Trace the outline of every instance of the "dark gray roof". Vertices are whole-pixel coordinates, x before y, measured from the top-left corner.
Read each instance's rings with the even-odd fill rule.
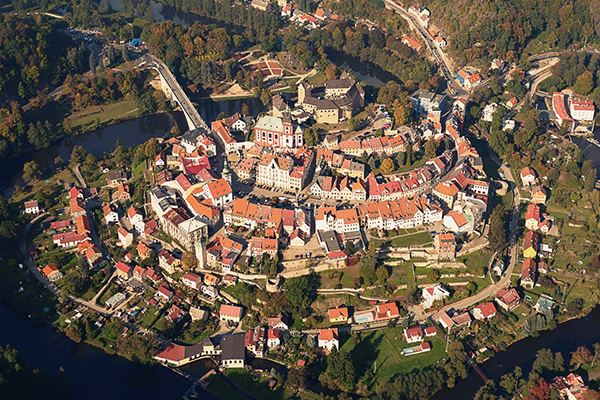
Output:
[[[333,89],[350,88],[354,83],[355,82],[351,79],[337,79],[333,80],[328,80],[324,82],[324,86],[329,89]]]
[[[243,334],[236,334],[232,335],[227,335],[222,338],[220,346],[221,346],[222,352],[221,356],[222,360],[236,360],[245,359],[245,338]]]

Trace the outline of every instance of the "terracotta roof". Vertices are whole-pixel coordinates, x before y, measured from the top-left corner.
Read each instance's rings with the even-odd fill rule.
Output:
[[[226,305],[221,305],[219,313],[221,314],[219,315],[225,315],[233,317],[237,317],[240,318],[243,310],[241,307]]]
[[[321,329],[319,335],[319,340],[323,340],[328,342],[334,340],[339,340],[338,332],[338,328],[331,328],[327,329]]]

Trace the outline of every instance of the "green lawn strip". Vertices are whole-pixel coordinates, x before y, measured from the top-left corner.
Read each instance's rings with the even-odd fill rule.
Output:
[[[74,115],[74,118],[70,118],[72,128],[76,128],[90,124],[99,119],[101,123],[106,122],[111,122],[115,119],[120,118],[130,118],[138,116],[138,112],[132,111],[137,109],[135,102],[131,100],[124,101],[102,106],[94,106],[84,110],[79,113],[83,117],[78,117],[78,115]],[[93,113],[98,110],[102,110],[103,111]]]
[[[259,398],[269,400],[289,399],[290,397],[282,387],[275,390],[271,390],[268,385],[269,382],[272,378],[260,376],[260,377],[251,374],[242,369],[232,369],[234,368],[225,370],[225,374],[240,387]]]
[[[392,239],[372,239],[376,246],[377,247],[404,247],[414,245],[423,245],[432,243],[431,235],[427,232],[420,232],[417,233]]]
[[[222,399],[231,400],[245,400],[245,397],[241,396],[227,385],[219,376],[215,375],[211,375],[205,380],[209,382],[209,384],[207,387],[208,390],[213,393],[217,396]]]

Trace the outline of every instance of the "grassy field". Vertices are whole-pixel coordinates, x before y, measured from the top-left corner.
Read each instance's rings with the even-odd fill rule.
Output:
[[[387,240],[388,239],[372,239],[376,246],[377,247],[404,247],[414,245],[424,245],[432,243],[431,235],[427,232],[420,232],[418,233],[409,235]]]
[[[487,268],[491,257],[490,251],[483,249],[462,257],[458,257],[456,261],[462,262],[466,265],[468,269],[476,268],[481,266]]]
[[[102,106],[93,106],[85,109],[78,113],[73,114],[69,119],[71,122],[71,127],[74,129],[87,126],[94,123],[98,118],[101,123],[109,123],[118,118],[132,118],[138,116],[137,107],[134,101],[130,100],[124,101]]]
[[[360,341],[355,345],[353,338],[347,339],[340,350],[350,352],[357,370],[357,375],[361,376],[376,363],[375,379],[371,386],[375,387],[379,382],[386,380],[390,381],[397,376],[416,370],[420,370],[428,366],[435,364],[446,355],[444,342],[436,337],[427,339],[432,348],[430,352],[409,356],[403,356],[401,352],[403,348],[411,347],[417,344],[407,344],[404,339],[402,327],[395,327],[359,333]]]
[[[317,74],[313,76],[306,79],[309,83],[316,87],[322,86],[326,78],[325,74],[322,72],[318,72]]]
[[[281,388],[272,391],[268,386],[269,380],[272,378],[254,376],[241,369],[227,369],[224,373],[239,386],[241,387],[258,398],[267,400],[271,399],[276,400],[291,399],[291,393],[289,393],[281,387]]]
[[[206,379],[209,383],[208,390],[216,395],[221,399],[236,400],[245,400],[245,397],[240,395],[229,387],[220,377],[215,375],[211,375]]]

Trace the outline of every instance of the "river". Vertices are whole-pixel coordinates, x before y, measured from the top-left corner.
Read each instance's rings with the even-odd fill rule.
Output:
[[[509,346],[507,351],[498,353],[491,359],[480,365],[481,369],[486,376],[498,384],[501,376],[513,371],[516,366],[521,366],[526,377],[532,367],[537,351],[543,348],[548,348],[555,352],[561,352],[566,362],[570,361],[570,353],[580,346],[585,346],[591,349],[593,344],[600,341],[600,307],[596,307],[587,317],[569,321],[559,325],[554,331],[543,331],[538,338],[529,337]],[[458,381],[457,385],[452,389],[444,389],[433,396],[431,400],[462,399],[472,399],[476,392],[483,383],[476,373],[472,372],[467,379]]]
[[[68,378],[68,391],[73,399],[100,400],[117,398],[166,400],[181,399],[183,394],[192,386],[191,382],[166,368],[159,366],[145,366],[131,362],[122,357],[108,355],[104,351],[85,344],[77,344],[49,326],[34,328],[31,321],[17,318],[10,309],[0,307],[0,337],[3,345],[9,344],[21,353],[25,362],[32,368],[46,369],[55,379],[60,367],[64,368]],[[203,391],[199,398],[213,400],[218,399]]]

